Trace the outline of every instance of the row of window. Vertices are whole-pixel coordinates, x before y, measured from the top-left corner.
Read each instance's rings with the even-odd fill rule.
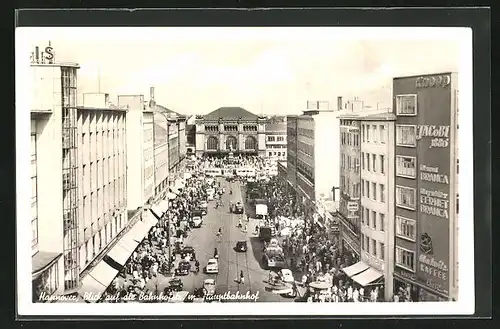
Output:
[[[362,159],[362,169],[374,172],[378,172],[382,174],[385,174],[385,157],[384,155],[380,155],[365,153],[363,151],[361,155]]]
[[[119,156],[115,156],[99,161],[89,163],[82,166],[81,175],[81,180],[83,192],[84,195],[112,182],[116,179],[123,177],[125,175],[126,167],[126,161],[123,155]],[[67,182],[72,182],[71,178],[68,178]],[[62,183],[66,184],[66,178]]]
[[[303,128],[299,128],[298,127],[297,132],[299,136],[303,136],[307,137],[311,139],[314,139],[314,130],[310,129]]]
[[[125,203],[125,198],[126,194],[125,187],[125,183],[124,179],[117,179],[114,183],[104,187],[90,194],[83,197],[83,206],[81,215],[83,216],[84,227],[86,227],[105,214],[109,214],[111,213]]]
[[[125,215],[121,214],[105,225],[98,231],[94,233],[94,226],[93,222],[90,228],[85,228],[84,232],[84,236],[91,236],[91,238],[85,241],[84,245],[80,246],[80,254],[84,260],[84,264],[86,265],[96,257],[113,239],[123,228],[125,223],[124,216]]]
[[[363,179],[361,180],[362,190],[362,196],[379,202],[384,203],[386,198],[385,195],[385,185],[383,184],[378,184],[374,182],[370,182],[367,180]]]
[[[352,170],[356,173],[359,173],[359,160],[355,157],[351,157],[351,156],[344,153],[342,153],[341,156],[341,168],[345,169],[346,168],[350,170]]]
[[[32,214],[31,218],[32,238],[32,244],[31,242],[32,249],[36,249],[38,245],[38,213],[37,190],[37,149],[36,145],[37,141],[36,134],[31,134],[31,161],[32,171],[31,175],[32,193],[31,204]]]
[[[236,125],[224,125],[224,131],[230,131],[234,132],[238,131],[238,126]]]
[[[297,163],[297,171],[304,175],[310,182],[314,183],[314,172],[313,168],[303,161],[302,160],[298,160]]]
[[[384,125],[366,124],[362,124],[361,128],[362,136],[362,140],[364,144],[365,142],[372,143],[378,143],[385,144],[387,136],[386,135],[386,126]]]
[[[344,145],[353,146],[358,146],[360,145],[359,140],[359,134],[357,130],[354,132],[341,132],[341,145],[346,146]]]
[[[107,114],[97,112],[97,114],[91,111],[85,112],[78,111],[79,117],[82,122],[82,129],[84,133],[91,132],[104,132],[102,133],[111,132],[117,129],[125,129],[125,114],[111,113]]]
[[[297,149],[305,154],[310,157],[313,157],[314,155],[314,145],[312,145],[299,141],[298,144]]]
[[[210,132],[218,132],[219,130],[219,126],[217,125],[206,125],[205,127],[205,131]]]
[[[340,179],[340,190],[347,194],[352,199],[358,199],[360,196],[360,183],[355,183],[348,179],[349,178],[341,174]]]
[[[244,125],[243,127],[243,131],[248,132],[256,132],[257,130],[257,126],[253,125]]]
[[[219,140],[218,138],[214,136],[210,136],[207,140],[207,150],[218,150],[219,148]],[[245,149],[248,150],[256,150],[257,148],[257,142],[255,138],[251,136],[247,136],[245,140]],[[232,145],[234,150],[235,148],[236,150],[236,140],[233,136],[233,138],[228,138],[226,141],[226,148],[230,145]]]
[[[285,137],[283,136],[267,136],[267,141],[269,142],[273,142],[278,141],[276,142],[281,142],[285,140]]]
[[[368,253],[381,260],[385,260],[385,244],[381,242],[376,243],[378,242],[376,241],[378,240],[372,239],[368,236],[361,234],[361,246],[362,250],[367,252]],[[378,249],[377,247],[378,244]]]
[[[124,153],[126,149],[125,130],[118,130],[110,134],[88,133],[90,134],[83,133],[81,136],[81,150],[82,162],[85,163],[110,156],[119,153]]]
[[[286,149],[287,147],[287,145],[276,144],[273,144],[265,146],[269,149],[283,149],[281,148]]]
[[[269,151],[268,154],[269,157],[275,156],[282,157],[280,156],[285,156],[286,154],[286,152],[273,152]]]
[[[362,206],[361,209],[361,222],[367,226],[368,227],[374,229],[374,230],[385,231],[385,214],[383,213],[378,213],[374,211]]]

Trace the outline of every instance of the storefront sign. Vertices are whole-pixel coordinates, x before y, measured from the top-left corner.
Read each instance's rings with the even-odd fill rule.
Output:
[[[433,125],[419,125],[417,131],[416,139],[420,140],[423,138],[430,138],[429,148],[446,148],[450,146],[449,139],[450,129],[450,125],[443,125],[439,126]]]
[[[359,208],[358,202],[348,202],[347,207],[348,211],[351,212],[357,212]]]
[[[415,87],[419,89],[422,88],[444,87],[447,87],[451,82],[451,77],[448,75],[437,75],[439,76],[421,77],[417,78],[416,81]]]
[[[454,211],[453,202],[455,198],[453,172],[451,163],[455,161],[451,158],[450,147],[454,146],[454,135],[451,129],[456,125],[452,122],[451,105],[451,90],[447,88],[440,91],[434,90],[419,90],[418,98],[425,99],[421,104],[427,104],[419,107],[418,116],[414,121],[417,127],[416,138],[418,142],[416,151],[418,167],[416,186],[417,190],[417,233],[418,241],[416,253],[416,282],[435,294],[447,295],[449,290],[450,262],[450,223],[454,217]],[[417,84],[417,88],[445,87],[451,84],[451,78],[447,74],[442,76],[419,78]]]
[[[33,52],[31,52],[30,58],[31,64],[52,64],[54,61],[54,50],[49,41],[49,45],[43,48],[43,47],[36,46]]]

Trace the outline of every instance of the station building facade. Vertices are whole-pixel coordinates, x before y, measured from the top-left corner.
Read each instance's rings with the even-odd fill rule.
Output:
[[[232,151],[235,155],[242,154],[264,156],[266,151],[265,126],[267,119],[256,115],[240,107],[222,107],[206,115],[196,117],[196,154],[199,156],[222,156]]]

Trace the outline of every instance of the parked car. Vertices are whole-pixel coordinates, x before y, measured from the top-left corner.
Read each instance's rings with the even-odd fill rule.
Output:
[[[247,250],[247,241],[239,241],[236,243],[235,250],[237,252],[246,252]]]
[[[191,268],[191,264],[188,262],[184,260],[181,260],[178,265],[178,266],[175,270],[175,275],[188,275]]]
[[[169,288],[173,291],[182,291],[183,285],[182,280],[179,278],[174,278],[170,280],[169,281]]]
[[[182,250],[181,251],[181,258],[184,259],[189,256],[190,261],[195,259],[195,251],[193,247],[189,246],[184,246]]]
[[[203,286],[205,293],[205,295],[211,295],[215,294],[215,288],[216,284],[215,279],[209,278],[210,279],[205,279],[204,282]]]
[[[202,212],[203,215],[206,215],[207,213],[208,204],[206,200],[202,200],[200,203],[200,208]]]
[[[292,271],[289,269],[281,269],[279,272],[279,276],[281,280],[287,283],[292,283],[295,281]]]
[[[210,274],[216,274],[219,272],[218,269],[218,263],[217,259],[213,258],[212,258],[210,259],[209,259],[205,268],[205,273]]]
[[[232,205],[232,207],[231,212],[235,214],[243,214],[244,212],[244,208],[242,203],[240,202],[235,203],[237,204]]]
[[[202,210],[201,209],[197,209],[192,212],[192,218],[193,228],[199,228],[202,226],[203,220],[202,218],[203,214]]]

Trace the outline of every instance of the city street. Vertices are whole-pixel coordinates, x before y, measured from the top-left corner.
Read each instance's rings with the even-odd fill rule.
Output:
[[[183,244],[195,248],[196,256],[200,263],[200,270],[199,274],[191,273],[187,276],[181,277],[184,285],[184,290],[192,292],[203,285],[204,278],[214,278],[216,282],[216,292],[223,294],[228,291],[235,294],[238,290],[241,294],[260,292],[258,301],[288,301],[284,297],[265,290],[269,272],[261,268],[260,261],[262,257],[262,244],[254,233],[255,221],[251,219],[248,225],[248,232],[245,233],[243,228],[237,228],[239,216],[241,216],[244,227],[246,221],[246,215],[230,214],[229,209],[229,201],[235,203],[243,200],[241,184],[237,182],[229,183],[219,177],[218,181],[227,189],[223,197],[223,207],[215,208],[215,200],[209,203],[207,215],[203,217],[203,224],[201,228],[193,229]],[[219,254],[219,274],[206,274],[202,272],[208,260],[213,257],[215,247]],[[246,253],[239,253],[234,250],[237,241],[247,241],[248,249]],[[244,274],[244,283],[238,283],[241,270]],[[216,233],[222,227],[222,234],[219,238]],[[228,193],[232,187],[233,195]]]

